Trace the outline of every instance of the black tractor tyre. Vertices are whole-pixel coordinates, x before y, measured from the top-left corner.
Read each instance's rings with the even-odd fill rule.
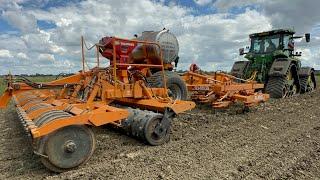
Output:
[[[270,96],[272,98],[284,98],[288,96],[290,96],[290,89],[287,85],[287,79],[286,75],[287,76],[290,70],[294,78],[295,78],[294,82],[297,88],[297,94],[300,93],[301,87],[298,76],[296,68],[297,67],[293,64],[291,64],[287,72],[284,76],[272,76],[268,78],[268,81],[266,85],[266,91]]]
[[[306,93],[307,92],[307,88],[308,76],[304,77],[300,77],[301,92],[302,93]]]
[[[301,93],[304,93],[311,92],[316,89],[316,82],[315,78],[314,71],[311,71],[309,75],[308,76],[300,77],[300,83],[301,89]],[[314,87],[310,87],[310,84],[308,84],[308,81],[310,77],[313,84],[311,85]]]
[[[168,71],[164,71],[165,76],[166,80],[166,84],[167,88],[169,91],[168,93],[171,98],[181,100],[186,100],[188,97],[188,93],[187,88],[185,83],[182,79],[176,72]],[[149,87],[159,88],[164,87],[163,80],[163,76],[162,71],[158,71],[151,76],[147,78],[148,83]]]
[[[250,64],[250,61],[235,61],[233,65],[230,73],[231,75],[236,77],[239,78],[243,78],[241,79],[245,78],[245,75],[246,71],[248,68]]]
[[[284,98],[287,94],[288,90],[286,86],[286,78],[284,77],[269,77],[269,79],[266,86],[266,92],[269,94],[271,98]]]

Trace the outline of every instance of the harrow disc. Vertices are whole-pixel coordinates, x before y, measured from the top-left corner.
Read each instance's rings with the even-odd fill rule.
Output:
[[[26,113],[31,113],[32,112],[40,109],[52,107],[50,104],[42,103],[38,103],[40,104],[37,104],[33,106],[26,110]]]
[[[28,97],[23,97],[18,99],[19,101],[19,105],[22,106],[23,106],[31,101],[38,100],[38,97],[34,96],[26,96]]]
[[[32,95],[28,94],[24,93],[26,94],[23,94],[17,95],[17,98],[21,101],[30,100],[28,99],[33,99],[37,98],[37,96],[30,94]]]
[[[95,139],[94,134],[91,129],[86,126],[73,125],[62,128],[42,138],[39,142],[39,151],[48,157],[41,157],[41,162],[49,169],[56,172],[63,172],[79,166],[84,163],[90,158],[94,151],[95,147]]]
[[[48,111],[42,114],[37,118],[34,121],[36,126],[41,127],[41,125],[55,119],[62,118],[58,116],[64,115],[62,116],[70,117],[71,115],[63,111],[59,110],[50,110],[52,111]]]
[[[31,104],[39,103],[43,102],[42,99],[33,99],[29,101],[22,106],[25,107]]]
[[[49,169],[55,172],[63,172],[69,170],[78,166],[86,162],[91,156],[95,148],[95,139],[94,135],[92,131],[89,127],[82,125],[72,125],[57,130],[41,138],[34,143],[38,153],[42,154],[41,159],[41,163]],[[72,117],[69,113],[59,110],[53,110],[44,113],[34,120],[36,126],[40,127],[45,124],[57,119]]]

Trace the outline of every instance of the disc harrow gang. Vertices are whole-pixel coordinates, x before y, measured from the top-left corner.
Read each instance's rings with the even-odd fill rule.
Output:
[[[171,121],[173,117],[180,113],[195,108],[195,103],[191,101],[183,101],[184,97],[173,99],[168,94],[166,79],[170,84],[179,83],[181,90],[186,87],[177,75],[173,76],[172,71],[170,77],[165,74],[161,51],[157,51],[153,48],[161,48],[158,43],[133,40],[126,40],[113,37],[103,44],[97,44],[97,50],[110,59],[110,66],[102,68],[98,66],[87,71],[83,70],[76,74],[46,83],[37,83],[21,77],[8,76],[7,88],[5,92],[0,98],[0,108],[6,107],[11,97],[15,103],[18,116],[24,129],[31,138],[35,154],[39,155],[42,163],[49,169],[56,172],[61,172],[73,169],[87,162],[94,152],[95,146],[95,138],[91,128],[108,124],[112,124],[122,128],[126,133],[151,145],[160,145],[169,141]],[[162,81],[161,85],[150,85],[147,80],[154,74]],[[145,51],[141,51],[141,47],[145,46],[154,53],[160,53],[150,59],[149,55],[144,55]],[[136,48],[140,49],[139,60],[133,58],[138,58],[129,54]],[[118,49],[127,49],[126,54]],[[160,74],[164,78],[159,78]]]

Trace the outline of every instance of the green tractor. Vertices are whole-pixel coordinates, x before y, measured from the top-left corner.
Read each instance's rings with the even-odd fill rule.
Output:
[[[239,54],[244,56],[249,61],[238,61],[234,63],[231,72],[232,75],[242,79],[254,79],[259,82],[265,84],[265,92],[269,93],[272,98],[282,98],[292,96],[296,94],[309,92],[313,91],[316,87],[315,70],[311,67],[301,67],[301,60],[297,57],[301,56],[301,52],[294,52],[294,39],[304,38],[301,36],[294,36],[295,32],[289,29],[279,29],[266,32],[256,33],[249,35],[251,43],[251,46],[246,48],[250,50],[245,53],[243,48],[239,48]],[[310,42],[310,35],[308,32],[305,36],[306,42]]]

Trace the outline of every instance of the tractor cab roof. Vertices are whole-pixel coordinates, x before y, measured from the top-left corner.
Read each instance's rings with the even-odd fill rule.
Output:
[[[256,37],[269,36],[279,34],[289,34],[291,35],[296,34],[294,33],[296,32],[291,29],[277,29],[275,30],[262,32],[258,33],[250,34],[249,37],[251,38]]]

